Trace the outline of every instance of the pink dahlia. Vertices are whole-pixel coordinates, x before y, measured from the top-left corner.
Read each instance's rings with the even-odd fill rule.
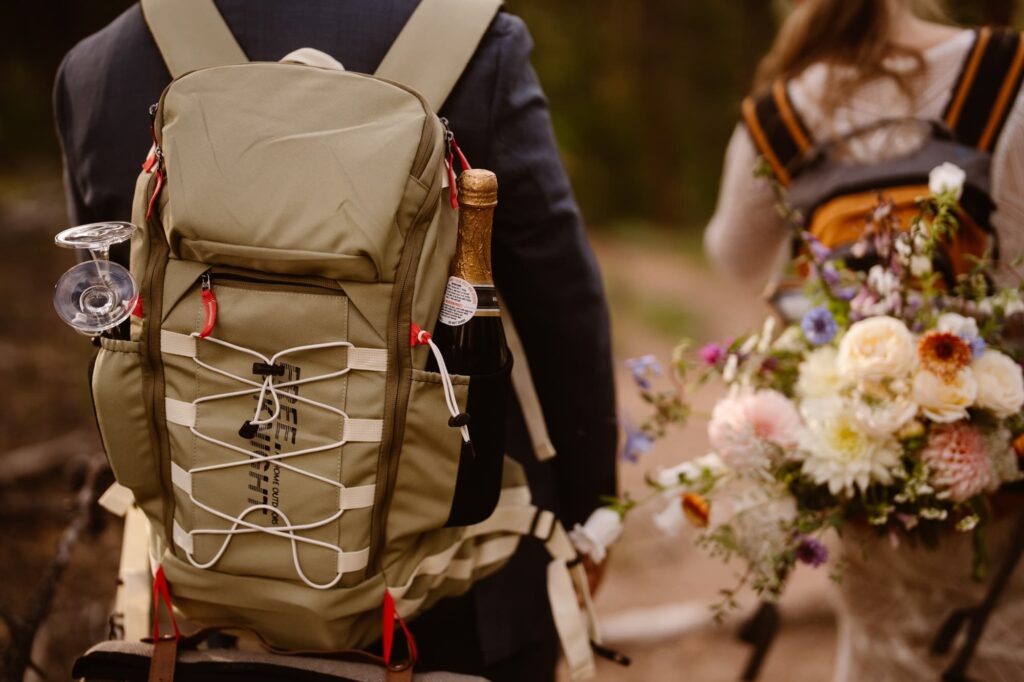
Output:
[[[775,390],[759,390],[755,392],[743,392],[732,395],[720,401],[714,408],[708,430],[709,439],[713,448],[728,465],[738,470],[753,469],[767,464],[776,449],[790,450],[796,447],[801,427],[801,422],[797,409],[788,398]]]
[[[928,466],[932,483],[941,488],[947,489],[955,502],[963,502],[989,488],[994,482],[992,468],[984,437],[979,430],[967,423],[958,422],[951,424],[934,427],[926,445],[921,454],[923,462]]]

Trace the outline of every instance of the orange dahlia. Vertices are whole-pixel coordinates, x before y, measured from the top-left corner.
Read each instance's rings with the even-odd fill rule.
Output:
[[[683,511],[687,519],[694,527],[701,528],[706,528],[709,522],[710,506],[707,500],[701,496],[695,493],[685,493],[682,497],[682,505]]]
[[[923,336],[918,345],[918,353],[923,369],[947,380],[951,380],[957,376],[962,369],[970,365],[972,358],[972,352],[969,344],[955,334],[948,332],[932,331]]]

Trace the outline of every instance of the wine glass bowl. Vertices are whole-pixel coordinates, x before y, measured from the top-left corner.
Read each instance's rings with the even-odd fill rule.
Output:
[[[77,264],[62,275],[56,286],[54,294],[54,307],[59,317],[68,324],[82,333],[94,335],[115,327],[128,318],[136,305],[138,296],[138,287],[130,272],[119,264],[107,261],[92,260]]]
[[[138,283],[126,268],[109,260],[110,246],[129,240],[136,227],[130,222],[101,222],[73,227],[62,231],[54,238],[57,246],[89,252],[90,259],[76,265],[63,274],[56,285],[53,299],[56,312],[62,320],[83,334],[94,336],[119,325],[128,319],[137,304],[139,292]]]

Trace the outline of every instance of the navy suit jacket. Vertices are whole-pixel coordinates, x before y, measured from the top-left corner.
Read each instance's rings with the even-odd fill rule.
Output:
[[[608,314],[599,273],[559,156],[544,94],[528,59],[533,45],[522,20],[503,11],[495,20],[443,109],[470,163],[497,172],[502,196],[494,218],[493,257],[495,279],[518,326],[558,457],[548,463],[536,463],[518,409],[510,414],[509,452],[525,465],[536,503],[557,512],[567,525],[583,521],[598,504],[600,495],[615,494],[616,425]],[[134,182],[150,143],[148,110],[171,79],[136,4],[99,32],[80,42],[63,60],[55,85],[55,113],[65,159],[65,176],[71,224],[130,219]],[[350,71],[373,73],[419,0],[217,0],[217,5],[246,54],[253,60],[277,60],[298,47],[313,47],[334,56]],[[507,568],[477,586],[471,596],[483,660],[500,660],[552,632],[546,597],[543,550],[536,543],[526,542]]]

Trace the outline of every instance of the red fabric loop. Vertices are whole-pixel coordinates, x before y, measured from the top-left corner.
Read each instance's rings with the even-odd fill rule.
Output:
[[[454,158],[453,154],[450,150],[446,159],[446,167],[449,177],[450,201],[452,209],[459,209],[458,197],[457,180],[453,166]]]
[[[156,169],[156,177],[157,179],[155,188],[149,202],[146,216],[147,222],[151,217],[156,201],[163,187],[164,181],[164,176],[161,169]]]
[[[160,631],[159,606],[161,599],[165,605],[172,625],[175,641],[180,640],[181,635],[175,619],[169,587],[162,566],[158,566],[153,585],[153,617],[154,621],[153,638],[155,642],[161,638]]]
[[[394,624],[396,619],[406,638],[410,659],[414,663],[419,659],[414,639],[404,620],[397,613],[393,597],[386,591],[384,597],[384,601],[382,613],[383,620],[382,625],[382,641],[385,664],[390,665],[394,636]]]

